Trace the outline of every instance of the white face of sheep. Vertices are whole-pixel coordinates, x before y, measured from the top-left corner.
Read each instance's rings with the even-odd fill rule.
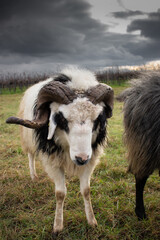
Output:
[[[61,131],[60,135],[62,134],[63,138],[61,139],[57,139],[57,141],[62,141],[63,146],[67,142],[69,148],[70,158],[75,164],[79,165],[83,165],[87,163],[90,159],[92,155],[92,150],[93,132],[93,128],[94,122],[102,111],[103,107],[99,104],[95,105],[93,104],[85,98],[78,98],[68,105],[60,105],[55,114],[55,105],[53,104],[50,105],[51,110],[48,139],[52,138],[55,131],[59,127],[63,133]]]

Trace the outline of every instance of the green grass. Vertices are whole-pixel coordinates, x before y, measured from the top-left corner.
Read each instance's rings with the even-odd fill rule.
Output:
[[[11,88],[10,90],[7,88],[5,88],[1,89],[0,94],[1,95],[7,95],[16,94],[20,93],[20,94],[26,90],[28,88],[26,87],[21,88],[17,87],[16,87],[16,89]]]
[[[64,229],[57,239],[78,240],[97,240],[101,239],[112,240],[156,240],[160,239],[160,206],[159,202],[160,196],[160,184],[157,171],[150,177],[145,188],[145,203],[148,220],[138,221],[134,213],[135,195],[134,177],[126,172],[127,167],[126,150],[122,142],[123,128],[122,120],[123,116],[122,111],[122,103],[115,102],[113,117],[109,120],[108,129],[109,142],[101,161],[94,172],[91,181],[91,188],[92,202],[96,218],[98,222],[98,227],[92,228],[88,225],[85,217],[83,201],[79,189],[79,182],[77,178],[67,179],[67,189],[68,191],[64,207]],[[0,95],[0,196],[0,240],[33,240],[50,240],[56,203],[54,193],[54,185],[45,174],[40,162],[36,164],[39,180],[34,183],[30,179],[28,163],[28,159],[23,153],[20,146],[19,127],[5,124],[5,120],[12,115],[16,115],[22,93],[10,95]],[[116,95],[125,87],[113,86]]]

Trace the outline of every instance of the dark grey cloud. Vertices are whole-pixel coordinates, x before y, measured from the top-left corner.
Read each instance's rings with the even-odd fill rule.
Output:
[[[73,54],[80,51],[82,44],[86,44],[92,37],[92,41],[99,36],[103,37],[107,26],[91,18],[90,15],[89,10],[91,6],[85,1],[81,0],[60,0],[56,1],[50,0],[41,1],[37,0],[28,1],[24,0],[2,0],[0,10],[0,39],[1,43],[0,48],[0,52],[3,53],[7,52],[28,55],[39,56],[55,54],[61,56],[61,54]]]
[[[138,64],[150,56],[149,55],[158,57],[159,48],[157,41],[156,33],[152,33],[153,29],[147,28],[146,20],[152,24],[147,27],[153,28],[153,22],[159,24],[159,11],[154,13],[150,13],[147,19],[143,19],[144,23],[139,20],[132,21],[128,28],[128,33],[122,34],[109,32],[110,26],[99,21],[91,17],[91,5],[85,0],[47,0],[43,1],[35,0],[1,0],[0,5],[0,70],[3,69],[8,65],[9,70],[13,66],[20,69],[39,69],[43,70],[52,68],[56,64],[77,64],[85,66],[100,67],[111,65],[115,65]],[[132,11],[125,9],[127,11],[121,12],[113,13],[113,17],[117,18],[119,13],[119,17],[124,18],[144,14],[139,11]],[[141,30],[141,35],[149,38],[144,42],[136,35],[130,34],[136,30]]]
[[[0,25],[0,47],[1,63],[6,64],[8,60],[8,64],[20,63],[27,64],[30,62],[35,65],[44,63],[49,66],[50,62],[61,63],[91,65],[99,67],[102,66],[123,63],[124,55],[127,56],[127,53],[122,49],[120,47],[121,42],[123,42],[125,37],[122,36],[118,37],[114,34],[107,33],[108,26],[92,18],[90,13],[91,5],[84,0],[56,0],[58,1],[48,0],[43,1],[35,0],[30,1],[18,0],[1,0]]]
[[[143,60],[142,63],[145,63],[146,61],[157,60],[155,59],[159,60],[160,58],[160,52],[159,45],[159,41],[147,40],[143,40],[139,42],[138,43],[133,41],[133,42],[126,43],[124,44],[124,48],[132,54],[134,54],[136,56],[141,56]]]
[[[127,31],[128,33],[139,30],[140,32],[140,36],[144,38],[139,38],[139,41],[133,41],[124,45],[125,48],[133,54],[142,56],[145,60],[158,59],[160,58],[160,50],[159,46],[160,36],[160,9],[156,11],[158,12],[153,12],[149,13],[147,18],[134,20],[128,26]]]
[[[152,39],[160,39],[160,10],[159,8],[157,12],[155,12],[149,13],[147,18],[145,19],[139,19],[132,21],[130,25],[128,26],[127,30],[128,32],[132,32],[138,30],[140,30],[142,36]]]
[[[127,11],[122,11],[112,12],[113,17],[118,18],[126,19],[127,18],[140,15],[144,15],[145,13],[141,11],[137,10],[135,11],[129,10],[125,10]]]

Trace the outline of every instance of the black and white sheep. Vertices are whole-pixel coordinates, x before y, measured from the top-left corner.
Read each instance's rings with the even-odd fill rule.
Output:
[[[61,74],[53,78],[50,78],[31,87],[26,91],[20,105],[19,118],[11,117],[7,119],[7,123],[21,124],[21,134],[22,146],[24,150],[28,154],[30,170],[30,175],[33,180],[37,177],[35,167],[35,157],[38,153],[41,159],[46,172],[55,184],[56,204],[56,208],[54,224],[54,233],[60,232],[63,228],[63,206],[66,193],[65,178],[65,172],[70,175],[77,175],[80,180],[80,189],[84,199],[85,209],[86,216],[89,224],[93,226],[97,224],[92,208],[90,197],[90,177],[98,161],[98,157],[101,151],[106,135],[106,128],[107,118],[112,117],[113,99],[113,89],[107,85],[98,83],[94,74],[87,70],[73,69],[65,69]]]
[[[128,170],[135,175],[136,183],[136,206],[135,211],[138,218],[142,219],[146,218],[143,197],[143,193],[144,187],[148,178],[153,172],[156,168],[160,170],[160,73],[153,72],[141,75],[139,79],[131,81],[131,87],[127,89],[118,96],[118,100],[124,101],[124,124],[125,130],[124,137],[128,150],[129,167]]]

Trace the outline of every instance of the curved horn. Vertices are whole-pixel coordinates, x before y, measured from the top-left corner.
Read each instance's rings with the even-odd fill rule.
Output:
[[[26,120],[15,117],[9,117],[6,121],[6,123],[14,124],[18,124],[24,126],[28,128],[37,129],[42,127],[49,122],[49,114],[50,112],[49,105],[51,102],[55,102],[64,104],[68,104],[72,102],[76,97],[76,95],[73,90],[72,90],[68,87],[62,83],[53,80],[53,81],[42,87],[39,93],[37,98],[37,102],[35,108],[35,119],[31,121],[30,120]]]
[[[73,90],[72,90],[64,84],[53,80],[53,81],[43,87],[40,91],[37,98],[36,113],[35,112],[36,118],[35,116],[35,121],[48,123],[47,122],[49,119],[49,115],[50,111],[49,109],[49,105],[51,102],[55,102],[63,104],[68,104],[70,103],[77,97]]]
[[[64,104],[68,104],[72,102],[76,97],[76,95],[73,90],[72,90],[61,82],[53,81],[43,87],[40,91],[38,95],[37,105],[37,109],[43,108],[43,104],[44,104],[47,102],[55,102]]]
[[[92,103],[95,104],[102,102],[106,105],[107,109],[107,116],[109,119],[112,115],[112,113],[114,98],[114,93],[113,89],[109,86],[105,84],[99,84],[94,87],[90,88],[86,93],[87,96]]]
[[[42,122],[26,120],[20,119],[22,118],[15,117],[11,116],[13,117],[9,117],[6,121],[6,123],[12,124],[16,124],[24,126],[28,128],[37,129],[43,126],[45,124]]]

